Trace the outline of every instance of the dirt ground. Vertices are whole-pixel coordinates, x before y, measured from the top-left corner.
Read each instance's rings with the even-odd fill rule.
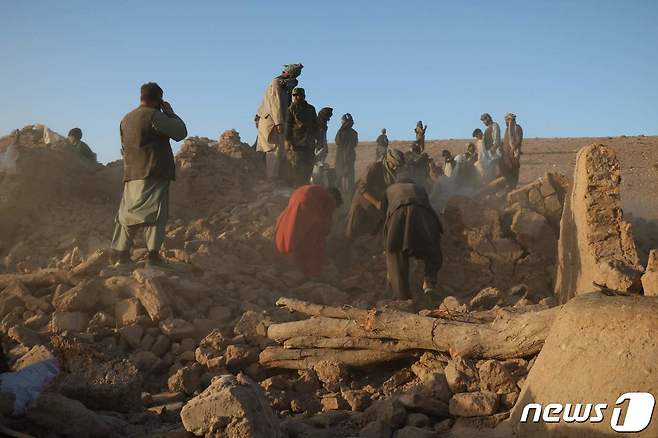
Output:
[[[623,136],[619,137],[537,138],[524,139],[520,185],[533,181],[548,171],[561,173],[572,179],[576,155],[578,149],[593,143],[602,143],[615,149],[622,164],[622,204],[626,215],[631,214],[635,217],[641,217],[647,220],[658,220],[658,203],[655,195],[658,191],[658,136]],[[428,140],[426,148],[430,156],[436,160],[441,160],[441,151],[448,148],[453,154],[464,151],[469,139],[451,139],[449,140]],[[375,157],[375,142],[360,143],[357,155],[357,175],[362,174],[367,166]],[[412,141],[392,141],[390,145],[404,151],[410,147]]]
[[[537,358],[558,304],[553,292],[560,218],[567,188],[572,179],[577,150],[592,143],[607,143],[619,153],[624,180],[622,195],[643,266],[651,248],[657,248],[658,222],[650,197],[654,167],[651,151],[657,137],[552,139],[526,140],[520,188],[510,195],[476,199],[454,196],[441,213],[443,265],[435,294],[422,292],[423,265],[411,263],[413,301],[391,300],[381,239],[365,236],[347,246],[344,238],[346,203],[336,215],[327,246],[327,262],[322,276],[308,278],[275,251],[272,242],[276,220],[288,201],[291,189],[277,188],[263,179],[263,160],[231,129],[216,140],[189,136],[176,155],[177,179],[172,188],[172,211],[163,251],[166,267],[145,267],[143,242],[138,240],[129,265],[109,265],[107,248],[121,191],[121,163],[104,166],[85,161],[60,145],[45,145],[42,127],[23,127],[12,161],[7,159],[12,137],[0,138],[0,161],[9,171],[0,174],[0,210],[13,212],[0,218],[0,331],[7,334],[1,341],[13,370],[54,356],[63,365],[58,375],[25,416],[11,417],[14,405],[0,403],[0,424],[41,437],[56,429],[65,436],[187,436],[209,432],[208,427],[229,428],[223,421],[266,430],[262,435],[225,433],[227,437],[266,436],[293,438],[311,437],[374,436],[458,438],[493,435],[478,430],[497,426],[508,417]],[[494,346],[516,339],[533,341],[500,354],[462,340],[496,337],[472,334],[497,320],[509,325],[516,314],[524,331],[516,337],[503,334]],[[444,148],[460,153],[468,140],[428,141],[427,151],[436,161]],[[375,156],[375,144],[364,142],[357,148],[357,175],[362,175]],[[346,303],[354,307],[357,332],[322,332],[325,328],[342,327]],[[462,325],[470,334],[442,335],[440,349],[433,337],[436,324]],[[407,329],[381,336],[380,327],[422,327],[409,347]],[[306,320],[312,309],[331,309],[322,325]],[[409,318],[397,322],[380,317],[393,314]],[[392,146],[406,151],[411,142],[392,142]],[[615,211],[614,198],[601,195]],[[523,314],[529,312],[533,324],[526,325]],[[428,333],[433,339],[417,343]],[[237,387],[244,396],[233,396]]]

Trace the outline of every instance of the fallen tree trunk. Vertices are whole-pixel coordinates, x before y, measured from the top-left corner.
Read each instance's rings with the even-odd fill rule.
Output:
[[[411,342],[419,349],[435,350],[436,346],[428,336],[414,338],[414,333],[425,331],[428,335],[432,333],[433,318],[418,317],[428,321],[419,320],[421,326],[406,331],[391,325],[390,330],[382,330],[381,324],[387,324],[381,320],[377,327],[366,328],[365,322],[354,319],[349,320],[323,317],[313,317],[309,319],[270,325],[268,329],[268,337],[280,343],[292,338],[314,336],[328,338],[349,338],[392,339]],[[390,322],[389,315],[385,315],[386,320]]]
[[[417,344],[413,342],[383,339],[375,339],[348,337],[342,338],[329,338],[313,336],[302,336],[292,338],[285,340],[283,346],[288,349],[315,348],[341,349],[348,350],[372,350],[394,352],[402,352],[419,349]]]
[[[19,282],[29,288],[36,287],[42,287],[49,286],[61,283],[69,283],[69,273],[66,271],[58,269],[43,269],[34,272],[22,274],[0,274],[0,291],[15,282]]]
[[[363,367],[379,363],[393,361],[408,358],[409,354],[389,352],[373,350],[349,350],[327,349],[288,349],[281,347],[267,347],[260,353],[259,362],[264,366],[274,368],[299,369],[309,369],[318,362],[325,361],[338,362],[350,367]]]
[[[268,337],[282,343],[289,339],[303,337],[387,339],[403,341],[413,348],[447,352],[454,357],[489,358],[502,359],[531,356],[538,353],[560,308],[554,308],[533,312],[519,313],[501,312],[493,323],[478,323],[455,321],[449,319],[424,317],[419,315],[391,310],[366,310],[315,305],[298,300],[282,299],[277,303],[293,310],[299,309],[305,313],[332,316],[339,316],[346,319],[319,316],[304,320],[270,325],[268,329]]]

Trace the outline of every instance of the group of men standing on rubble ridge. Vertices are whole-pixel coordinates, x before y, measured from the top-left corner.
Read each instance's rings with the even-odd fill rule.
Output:
[[[358,136],[351,113],[343,114],[335,140],[335,178],[317,180],[313,167],[323,166],[328,153],[327,130],[334,109],[325,106],[318,113],[306,99],[306,91],[297,85],[303,64],[288,64],[268,85],[255,117],[258,133],[257,148],[264,156],[266,177],[274,184],[295,187],[286,208],[277,219],[274,241],[277,251],[294,262],[305,275],[312,277],[321,275],[324,263],[326,239],[331,231],[333,214],[341,204],[344,196],[351,197],[345,234],[348,260],[354,242],[361,237],[383,235],[388,282],[396,298],[407,299],[414,297],[409,282],[409,258],[423,260],[425,267],[422,290],[429,295],[437,290],[437,276],[442,264],[441,235],[443,231],[439,215],[442,211],[441,198],[456,193],[486,194],[493,187],[514,188],[518,182],[523,133],[513,113],[505,114],[507,128],[502,142],[498,124],[486,113],[480,117],[486,129],[473,131],[474,142],[468,144],[465,152],[454,157],[448,150],[443,151],[444,165],[440,167],[425,151],[426,125],[419,121],[415,129],[416,139],[406,153],[391,147],[384,128],[377,140],[376,160],[369,165],[364,175],[355,182],[355,165]],[[147,250],[147,265],[163,264],[160,254],[169,213],[169,185],[175,178],[175,162],[170,140],[180,141],[187,136],[186,125],[164,98],[159,85],[150,81],[140,88],[140,104],[121,119],[120,131],[123,161],[123,193],[116,218],[111,247],[111,263],[130,263],[133,241],[138,231],[144,231]],[[82,132],[76,128],[69,133],[69,146],[91,160],[96,158],[87,145],[81,142]]]
[[[348,112],[341,117],[341,125],[335,137],[335,178],[315,178],[314,166],[323,167],[327,154],[327,125],[333,114],[333,108],[324,107],[317,114],[314,106],[307,102],[305,89],[298,87],[303,64],[288,64],[268,85],[255,119],[258,132],[257,149],[265,155],[266,175],[274,184],[282,184],[296,188],[276,225],[275,244],[278,251],[292,259],[303,273],[309,276],[321,275],[325,254],[325,241],[331,230],[333,212],[342,204],[343,195],[351,198],[345,235],[348,244],[347,261],[354,241],[363,236],[383,235],[388,282],[395,296],[401,299],[413,298],[409,282],[409,258],[416,258],[424,262],[425,272],[422,290],[430,295],[437,289],[437,276],[442,264],[440,237],[443,231],[438,212],[442,211],[444,200],[453,194],[484,194],[502,187],[511,191],[518,183],[521,148],[523,134],[514,114],[506,113],[505,118],[507,128],[502,142],[498,124],[486,113],[480,117],[485,126],[484,132],[478,129],[473,133],[474,141],[467,145],[467,151],[454,157],[447,151],[443,151],[444,167],[437,166],[425,151],[426,124],[419,120],[414,130],[416,140],[406,153],[390,147],[385,128],[376,140],[376,158],[359,180],[355,182],[355,164],[358,135],[354,128],[354,117]]]

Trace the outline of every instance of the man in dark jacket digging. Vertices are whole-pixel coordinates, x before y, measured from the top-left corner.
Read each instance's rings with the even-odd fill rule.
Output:
[[[440,237],[443,231],[441,222],[431,206],[426,191],[421,187],[413,183],[408,179],[403,180],[388,187],[386,191],[386,220],[384,228],[384,241],[386,256],[388,279],[394,293],[398,299],[412,299],[409,283],[409,258],[413,257],[424,261],[425,271],[423,286],[424,292],[429,294],[436,288],[437,276],[442,264],[442,255],[440,245]]]

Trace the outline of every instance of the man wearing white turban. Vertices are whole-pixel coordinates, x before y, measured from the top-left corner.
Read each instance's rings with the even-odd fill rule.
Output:
[[[281,177],[280,173],[281,161],[285,159],[284,144],[288,113],[288,108],[291,102],[291,93],[298,83],[297,77],[301,74],[303,64],[286,64],[281,75],[274,78],[268,86],[256,115],[258,131],[257,150],[266,153],[266,176],[270,179],[276,179]]]

